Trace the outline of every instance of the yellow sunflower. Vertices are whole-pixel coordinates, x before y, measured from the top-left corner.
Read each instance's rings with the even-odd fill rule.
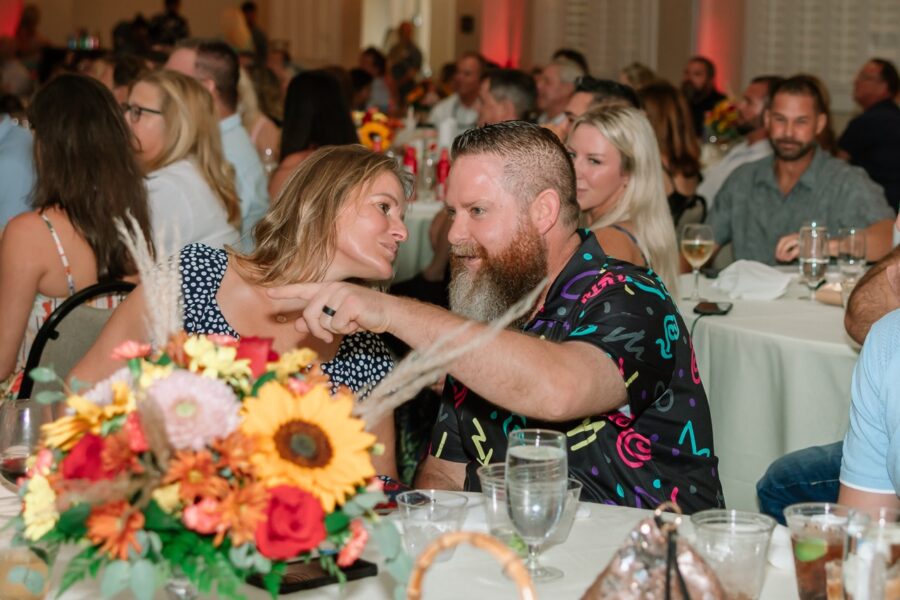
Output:
[[[99,434],[103,423],[108,420],[131,412],[135,410],[135,401],[133,393],[125,383],[118,381],[112,384],[113,398],[109,404],[103,405],[98,405],[81,396],[75,395],[69,397],[66,404],[74,411],[73,415],[62,417],[50,423],[43,425],[41,429],[47,446],[69,451],[81,438],[87,432]]]
[[[333,512],[336,504],[343,504],[347,497],[354,494],[356,487],[375,474],[369,451],[376,438],[364,430],[364,422],[350,416],[354,398],[348,394],[330,395],[327,386],[319,385],[301,396],[295,396],[277,382],[269,382],[260,389],[258,397],[244,399],[242,433],[257,440],[257,447],[252,459],[258,475],[269,487],[284,484],[293,485],[316,495],[327,513]]]

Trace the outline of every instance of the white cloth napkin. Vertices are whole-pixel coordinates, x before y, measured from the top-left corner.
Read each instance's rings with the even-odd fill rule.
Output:
[[[714,288],[727,293],[733,299],[766,300],[773,300],[780,297],[785,293],[792,278],[790,274],[780,272],[774,268],[755,261],[743,260],[738,260],[722,270],[713,284]]]

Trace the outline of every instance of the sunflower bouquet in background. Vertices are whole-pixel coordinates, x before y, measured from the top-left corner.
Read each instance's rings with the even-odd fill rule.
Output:
[[[355,563],[371,534],[385,554],[387,570],[404,582],[411,566],[391,522],[377,518],[372,508],[385,500],[379,485],[368,483],[375,474],[371,459],[376,440],[351,413],[355,398],[347,391],[332,394],[330,382],[317,365],[315,352],[303,349],[275,355],[268,339],[174,335],[163,351],[151,355],[150,346],[126,342],[114,354],[128,365],[88,391],[76,393],[49,392],[43,401],[65,400],[69,414],[43,427],[41,447],[29,462],[27,476],[20,482],[21,512],[13,521],[17,539],[52,566],[61,545],[77,543],[78,553],[64,566],[59,593],[87,577],[98,577],[103,598],[128,590],[138,599],[151,599],[156,588],[175,579],[185,581],[205,594],[215,592],[222,598],[240,598],[243,581],[257,575],[274,598],[289,559],[318,560],[324,569],[342,581],[341,568]],[[23,578],[35,589],[45,588],[44,573],[32,569]],[[41,381],[59,381],[52,371],[38,368],[31,376]]]
[[[391,147],[394,129],[400,124],[375,108],[370,108],[365,111],[353,111],[352,116],[361,143],[376,152],[384,151]]]
[[[737,108],[730,99],[726,98],[716,104],[711,111],[706,112],[704,124],[704,129],[707,141],[711,143],[723,143],[727,144],[739,138],[740,134],[737,127],[737,121],[739,116]]]

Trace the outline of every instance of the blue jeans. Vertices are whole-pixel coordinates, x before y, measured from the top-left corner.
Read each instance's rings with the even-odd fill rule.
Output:
[[[812,447],[790,453],[780,458],[771,464],[756,486],[760,511],[774,518],[781,524],[785,524],[783,512],[787,506],[801,502],[836,502],[839,492],[839,479],[842,455],[842,441],[827,445]]]

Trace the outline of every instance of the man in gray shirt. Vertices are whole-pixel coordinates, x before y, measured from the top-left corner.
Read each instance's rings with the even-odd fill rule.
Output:
[[[709,220],[714,232],[717,248],[732,241],[735,258],[753,260],[769,264],[793,261],[798,255],[797,232],[803,224],[812,221],[826,225],[832,234],[840,228],[853,226],[865,229],[867,241],[867,259],[877,261],[891,249],[894,213],[887,203],[882,188],[872,182],[863,169],[849,165],[831,156],[816,144],[816,137],[827,124],[825,104],[817,85],[807,76],[795,76],[779,84],[773,92],[771,105],[765,116],[766,130],[774,155],[741,166],[730,175],[717,195]]]

